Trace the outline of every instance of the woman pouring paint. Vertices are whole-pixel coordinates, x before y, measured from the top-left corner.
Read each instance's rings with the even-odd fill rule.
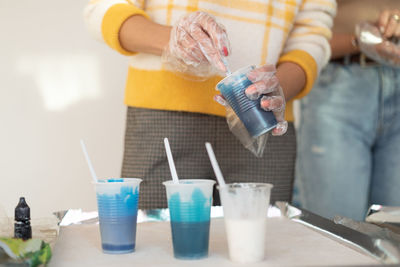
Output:
[[[98,39],[129,59],[129,64],[125,92],[125,103],[127,107],[126,129],[122,177],[143,177],[139,208],[162,208],[167,206],[165,193],[162,182],[170,179],[167,159],[163,150],[163,137],[169,137],[178,171],[183,179],[215,179],[204,146],[204,142],[211,142],[228,183],[237,182],[267,182],[275,185],[270,201],[290,201],[296,146],[292,112],[292,99],[302,97],[310,91],[320,69],[327,63],[330,53],[328,39],[331,35],[332,17],[335,13],[336,5],[334,0],[315,1],[253,0],[224,1],[220,0],[175,1],[161,0],[134,1],[101,0],[89,2],[85,10],[85,18],[90,32]],[[265,111],[274,113],[277,122],[262,157],[256,157],[240,143],[230,130],[232,122],[227,126],[225,107],[213,101],[216,85],[228,71],[227,64],[233,72],[245,66],[257,66],[245,76],[252,82],[246,89],[246,95],[252,100],[257,100]]]

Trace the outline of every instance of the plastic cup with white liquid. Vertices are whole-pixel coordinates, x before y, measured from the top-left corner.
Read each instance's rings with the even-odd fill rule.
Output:
[[[265,183],[236,183],[232,184],[226,184],[226,186],[218,188],[219,190],[224,212],[224,219],[229,251],[229,256],[231,261],[242,263],[249,263],[263,261],[265,257],[266,227],[267,215],[270,200],[270,195],[273,185]]]

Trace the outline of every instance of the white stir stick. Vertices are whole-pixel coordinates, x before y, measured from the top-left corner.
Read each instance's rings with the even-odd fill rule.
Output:
[[[217,161],[212,147],[210,143],[206,142],[205,144],[213,169],[220,187],[224,187],[226,186],[222,173],[220,169]]]
[[[87,152],[86,147],[83,140],[81,139],[80,141],[83,152],[89,167],[90,172],[94,182],[97,183],[98,181],[97,176],[92,165],[91,161]]]
[[[171,174],[172,176],[173,182],[177,184],[179,183],[179,181],[176,170],[175,165],[174,163],[172,154],[169,143],[168,138],[164,138],[164,141],[166,152],[169,165]]]

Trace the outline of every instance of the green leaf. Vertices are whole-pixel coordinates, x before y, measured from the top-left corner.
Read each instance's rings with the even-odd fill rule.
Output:
[[[24,241],[22,239],[6,238],[0,238],[0,254],[4,253],[10,258],[9,262],[15,262],[15,260],[21,260],[29,264],[29,266],[35,267],[43,264],[46,265],[50,260],[52,255],[50,246],[46,243],[39,239],[31,239]]]

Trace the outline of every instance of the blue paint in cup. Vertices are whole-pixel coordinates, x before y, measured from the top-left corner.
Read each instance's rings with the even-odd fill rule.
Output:
[[[245,89],[253,83],[245,76],[256,67],[254,66],[249,66],[239,70],[228,76],[219,82],[216,87],[224,97],[245,126],[252,137],[257,137],[273,129],[277,126],[277,122],[272,112],[263,110],[260,105],[260,99],[254,100],[250,100],[245,94]]]
[[[116,179],[100,180],[96,185],[96,191],[98,207],[101,239],[103,252],[110,254],[120,254],[133,252],[135,248],[136,232],[137,216],[139,192],[139,184],[142,179],[128,178],[121,179]]]
[[[171,181],[164,182],[167,191],[168,205],[170,214],[172,238],[174,257],[181,259],[200,259],[208,256],[210,217],[210,213],[212,202],[212,191],[215,181],[209,180],[200,180],[194,179],[192,180],[180,180],[180,184],[175,184]]]

